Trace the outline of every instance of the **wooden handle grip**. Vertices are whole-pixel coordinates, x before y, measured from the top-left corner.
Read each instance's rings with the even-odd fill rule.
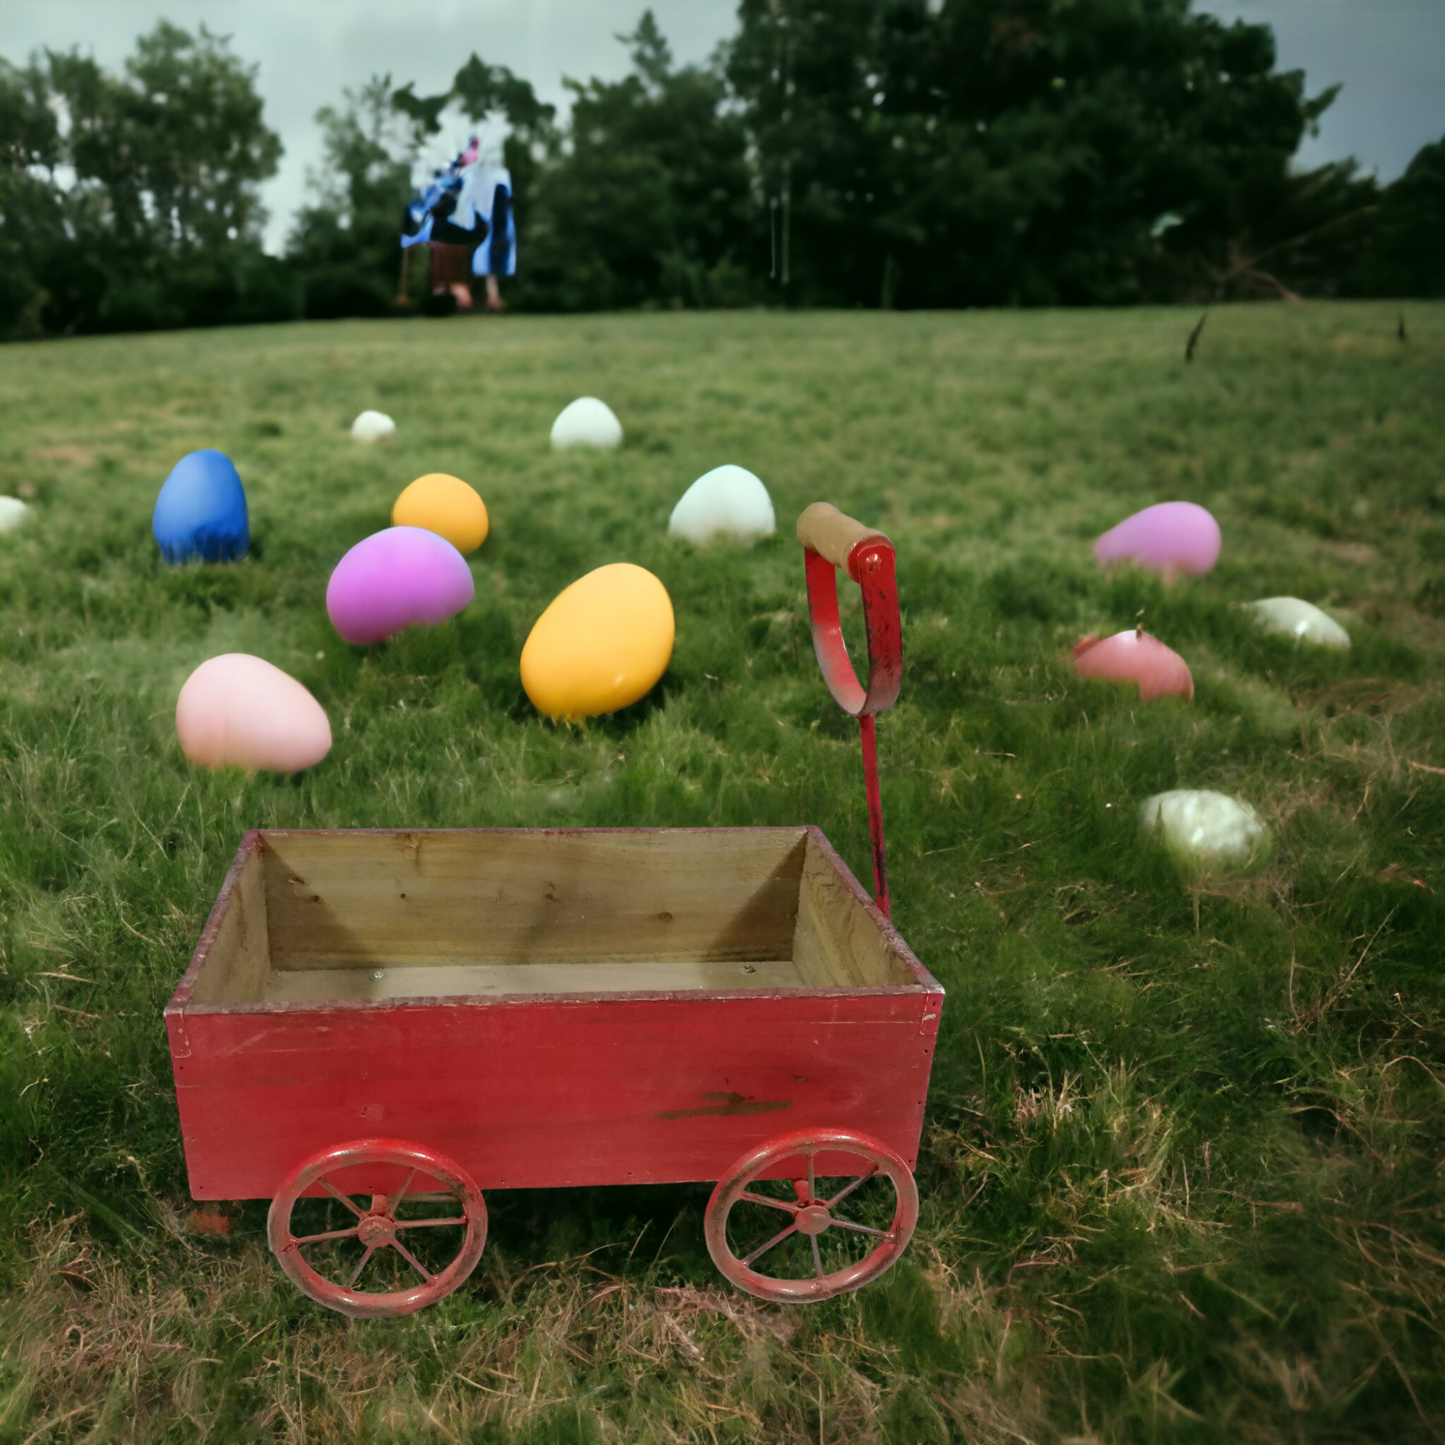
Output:
[[[861,542],[874,537],[888,543],[886,535],[877,529],[866,526],[842,513],[828,502],[810,504],[800,515],[797,525],[797,535],[800,542],[825,558],[835,566],[845,567],[851,552]]]

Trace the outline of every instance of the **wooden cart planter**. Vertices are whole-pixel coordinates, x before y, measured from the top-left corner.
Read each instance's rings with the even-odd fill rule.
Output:
[[[708,1251],[727,1278],[765,1299],[808,1301],[857,1287],[885,1270],[906,1246],[918,1215],[914,1168],[943,993],[815,827],[718,829],[252,831],[245,835],[186,973],[165,1011],[191,1192],[197,1200],[270,1198],[269,1241],[287,1275],[314,1300],[355,1317],[410,1313],[463,1283],[486,1244],[485,1189],[719,1181],[705,1212]]]

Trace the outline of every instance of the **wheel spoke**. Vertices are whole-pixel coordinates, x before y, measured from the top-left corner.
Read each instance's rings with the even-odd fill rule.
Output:
[[[831,1198],[823,1202],[830,1211],[835,1205],[873,1177],[880,1171],[875,1163],[866,1173],[856,1178]]]
[[[816,1278],[822,1279],[824,1273],[821,1258],[820,1248],[817,1235],[812,1235],[810,1240],[815,1267]]]
[[[414,1166],[407,1176],[400,1190],[395,1194],[394,1199],[398,1205],[402,1201],[418,1171]]]
[[[391,1239],[390,1243],[412,1267],[416,1269],[428,1283],[435,1277],[424,1268],[411,1252],[396,1239]]]
[[[397,1229],[464,1225],[468,1222],[464,1216],[455,1218],[436,1218],[421,1220],[394,1220],[393,1227]]]
[[[350,1276],[347,1281],[347,1288],[354,1287],[369,1260],[376,1251],[377,1246],[368,1246],[365,1251],[363,1256]]]
[[[882,1238],[891,1238],[890,1232],[833,1217],[830,1222],[832,1226],[843,1229],[875,1236]]]
[[[355,1227],[349,1229],[332,1231],[300,1237],[292,1237],[293,1246],[354,1237],[358,1234]]]
[[[364,1211],[354,1203],[354,1201],[334,1187],[327,1179],[321,1178],[317,1182],[348,1209],[359,1218],[364,1217]]]
[[[816,1202],[816,1190],[815,1167],[816,1153],[812,1149],[807,1153],[809,1203]]]
[[[744,1191],[737,1196],[739,1201],[746,1201],[776,1209],[795,1215],[800,1206],[795,1202],[755,1194],[749,1191]]]
[[[790,1225],[741,1260],[743,1266],[749,1266],[762,1255],[791,1235],[796,1232],[796,1225]]]

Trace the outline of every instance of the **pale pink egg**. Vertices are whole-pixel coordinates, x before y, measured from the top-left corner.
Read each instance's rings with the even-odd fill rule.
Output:
[[[262,658],[235,652],[211,658],[195,669],[182,688],[176,707],[176,730],[183,752],[192,763],[211,768],[234,766],[250,771],[296,772],[320,762],[329,751],[333,740],[327,715],[310,692],[300,683]]]
[[[1172,695],[1191,700],[1194,693],[1192,675],[1183,658],[1166,645],[1141,630],[1131,629],[1104,639],[1086,637],[1078,643],[1071,653],[1076,671],[1082,677],[1138,683],[1141,701]]]

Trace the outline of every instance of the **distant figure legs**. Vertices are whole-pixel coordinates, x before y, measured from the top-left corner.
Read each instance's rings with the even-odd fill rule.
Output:
[[[433,295],[452,294],[459,310],[471,310],[475,302],[470,288],[472,245],[433,241],[428,244],[431,260],[431,291]]]

